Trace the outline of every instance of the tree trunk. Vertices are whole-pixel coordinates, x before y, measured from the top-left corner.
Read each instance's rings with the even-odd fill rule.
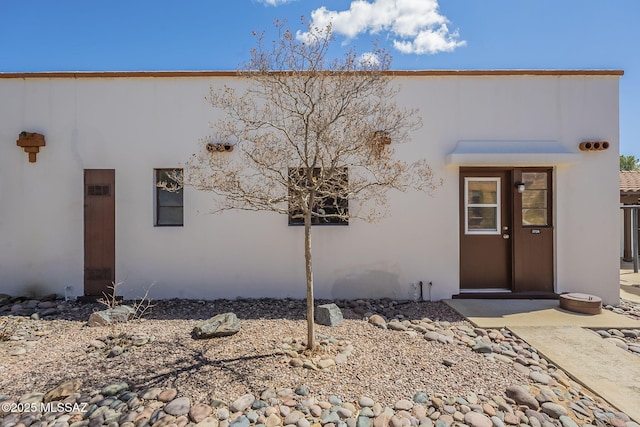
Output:
[[[305,232],[305,258],[306,276],[307,294],[306,298],[307,310],[307,348],[312,350],[315,346],[314,319],[314,305],[313,282],[312,264],[311,241],[311,211],[309,208],[305,215],[304,222]]]

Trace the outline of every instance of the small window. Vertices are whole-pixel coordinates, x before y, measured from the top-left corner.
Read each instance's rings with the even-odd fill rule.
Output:
[[[178,188],[179,184],[175,177],[182,174],[182,169],[155,169],[155,186],[156,190],[155,195],[155,226],[183,226],[183,188]],[[158,185],[165,182],[166,187]]]
[[[522,226],[545,226],[549,225],[548,214],[548,200],[549,196],[548,187],[548,172],[522,172],[522,179],[525,185],[525,190],[522,194]]]
[[[468,177],[465,181],[465,234],[500,234],[500,178]]]
[[[336,176],[317,191],[311,219],[312,225],[348,225],[349,222],[348,217],[349,212],[347,194],[342,194],[348,183],[348,173],[347,168],[342,168],[337,172],[333,174]],[[302,215],[302,210],[296,207],[294,202],[295,196],[294,187],[300,188],[305,186],[307,181],[305,168],[292,168],[289,170],[290,192],[289,217],[289,225],[304,225],[304,218]],[[319,177],[322,172],[322,168],[314,168],[313,177]]]

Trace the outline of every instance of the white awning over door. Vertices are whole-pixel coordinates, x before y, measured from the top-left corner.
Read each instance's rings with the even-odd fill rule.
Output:
[[[465,166],[526,166],[530,165],[545,166],[574,163],[580,159],[581,153],[570,151],[563,145],[556,141],[510,140],[463,140],[458,142],[454,150],[446,156],[446,164]]]

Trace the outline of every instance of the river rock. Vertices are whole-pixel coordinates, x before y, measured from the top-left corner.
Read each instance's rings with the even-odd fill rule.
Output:
[[[412,409],[414,404],[410,401],[405,399],[401,399],[395,403],[394,408],[397,410],[403,410],[408,411]]]
[[[229,427],[249,427],[251,423],[249,419],[245,415],[241,415],[235,419],[230,422]]]
[[[493,423],[491,419],[484,415],[477,412],[471,411],[464,414],[464,422],[468,425],[472,427],[492,427]]]
[[[542,407],[542,411],[551,417],[557,419],[564,415],[567,415],[567,410],[562,406],[558,404],[551,402],[546,402],[541,405]]]
[[[63,383],[53,389],[48,391],[44,396],[44,402],[46,403],[54,401],[62,400],[66,398],[79,390],[81,385],[80,381],[76,380],[72,380]]]
[[[489,344],[482,342],[476,342],[476,344],[472,347],[473,351],[477,352],[478,353],[484,353],[484,354],[488,353],[492,353],[492,346]]]
[[[188,414],[191,407],[189,397],[181,397],[173,400],[165,405],[163,409],[166,413],[171,415],[178,416],[184,415]]]
[[[579,427],[578,424],[569,417],[565,415],[564,415],[560,417],[560,421],[563,427]]]
[[[34,393],[27,393],[21,396],[18,401],[19,404],[29,405],[30,404],[40,404],[42,401],[43,403],[44,395],[43,393],[32,392]]]
[[[327,359],[323,359],[319,360],[317,364],[318,368],[322,369],[326,369],[336,365],[336,363],[334,359],[328,358]]]
[[[548,385],[551,381],[551,377],[548,375],[544,373],[537,371],[531,371],[529,375],[529,378],[533,381],[541,384]]]
[[[379,327],[386,325],[386,323],[385,319],[381,316],[377,314],[375,314],[371,316],[368,321],[369,323]]]
[[[370,408],[374,406],[375,402],[372,398],[365,396],[361,396],[358,403],[359,403],[359,406],[363,408],[367,407]]]
[[[177,389],[173,388],[167,388],[169,389],[162,390],[157,396],[157,400],[164,402],[169,402],[173,400],[177,395]]]
[[[246,394],[232,402],[229,407],[230,411],[235,412],[241,412],[248,408],[252,405],[255,400],[255,396],[251,394]]]
[[[511,385],[506,390],[506,394],[509,398],[513,399],[516,403],[528,406],[531,409],[537,410],[540,406],[538,401],[522,387],[517,385]]]
[[[282,425],[282,423],[281,419],[277,414],[273,413],[266,418],[266,419],[265,423],[266,427],[274,427]]]
[[[103,396],[114,396],[123,391],[128,389],[129,385],[125,382],[120,382],[118,383],[114,383],[109,385],[102,388],[100,392]]]
[[[413,397],[413,402],[420,404],[424,404],[428,402],[429,400],[429,396],[424,392],[416,392]]]

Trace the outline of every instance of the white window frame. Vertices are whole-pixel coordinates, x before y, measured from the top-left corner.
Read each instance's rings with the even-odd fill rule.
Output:
[[[501,234],[501,177],[464,177],[464,199],[465,231],[465,235],[497,235]],[[488,203],[469,203],[468,184],[471,181],[476,181],[495,182],[497,191],[496,198],[496,203],[486,204]],[[473,207],[491,207],[496,209],[496,229],[469,229],[468,217],[469,209]]]

